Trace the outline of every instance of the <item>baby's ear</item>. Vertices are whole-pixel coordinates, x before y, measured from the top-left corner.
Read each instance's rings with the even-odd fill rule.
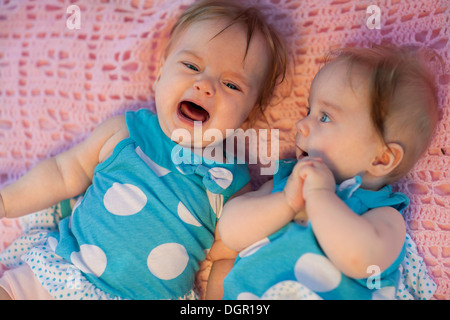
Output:
[[[391,172],[400,164],[403,158],[404,154],[404,149],[400,144],[396,143],[389,143],[385,145],[379,155],[375,158],[370,167],[369,171],[372,175],[380,177],[388,175]]]

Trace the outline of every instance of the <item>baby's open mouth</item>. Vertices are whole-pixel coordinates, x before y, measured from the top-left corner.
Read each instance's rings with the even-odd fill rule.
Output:
[[[190,101],[182,101],[179,106],[179,113],[185,118],[191,121],[199,121],[204,122],[208,120],[210,116],[208,111],[206,110],[202,107]]]
[[[297,147],[299,151],[299,152],[298,160],[302,160],[301,159],[308,156],[308,153],[300,148],[298,147]]]

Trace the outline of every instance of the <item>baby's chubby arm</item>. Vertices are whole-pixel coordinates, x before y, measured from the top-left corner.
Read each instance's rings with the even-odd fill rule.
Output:
[[[86,140],[66,151],[53,157],[43,160],[17,181],[7,186],[0,191],[0,218],[4,217],[13,218],[44,209],[60,201],[77,195],[85,191],[91,183],[95,166],[109,156],[117,143],[129,136],[124,116],[117,116],[106,121],[97,127]]]
[[[273,185],[273,180],[270,180],[264,184],[256,191],[250,192],[228,201],[224,208],[218,227],[221,238],[226,245],[234,250],[239,251],[277,231],[293,219],[304,207],[304,203],[302,195],[302,181],[298,179],[294,180],[289,178],[284,191],[272,193]]]

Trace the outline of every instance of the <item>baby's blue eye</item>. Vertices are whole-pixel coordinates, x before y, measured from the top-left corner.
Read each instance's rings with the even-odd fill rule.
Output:
[[[233,90],[239,90],[239,88],[235,85],[231,83],[228,82],[224,84],[226,85],[226,86]]]
[[[330,122],[331,120],[328,115],[324,113],[320,118],[320,121],[323,122]]]
[[[185,66],[190,69],[195,71],[199,71],[199,69],[194,65],[187,63],[185,63]]]

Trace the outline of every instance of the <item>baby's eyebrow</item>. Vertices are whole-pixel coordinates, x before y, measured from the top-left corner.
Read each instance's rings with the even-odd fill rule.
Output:
[[[342,110],[342,106],[341,108],[340,106],[328,101],[321,99],[323,100],[319,100],[319,103],[322,105],[324,105],[338,112]]]
[[[185,49],[178,52],[178,55],[186,55],[191,56],[196,59],[199,59],[200,61],[201,57],[194,51]]]
[[[323,99],[318,99],[317,102],[318,105],[320,105],[328,107],[336,111],[341,111],[342,109],[343,108],[336,104]],[[307,104],[308,102],[308,107],[311,108],[311,97],[308,97]]]

